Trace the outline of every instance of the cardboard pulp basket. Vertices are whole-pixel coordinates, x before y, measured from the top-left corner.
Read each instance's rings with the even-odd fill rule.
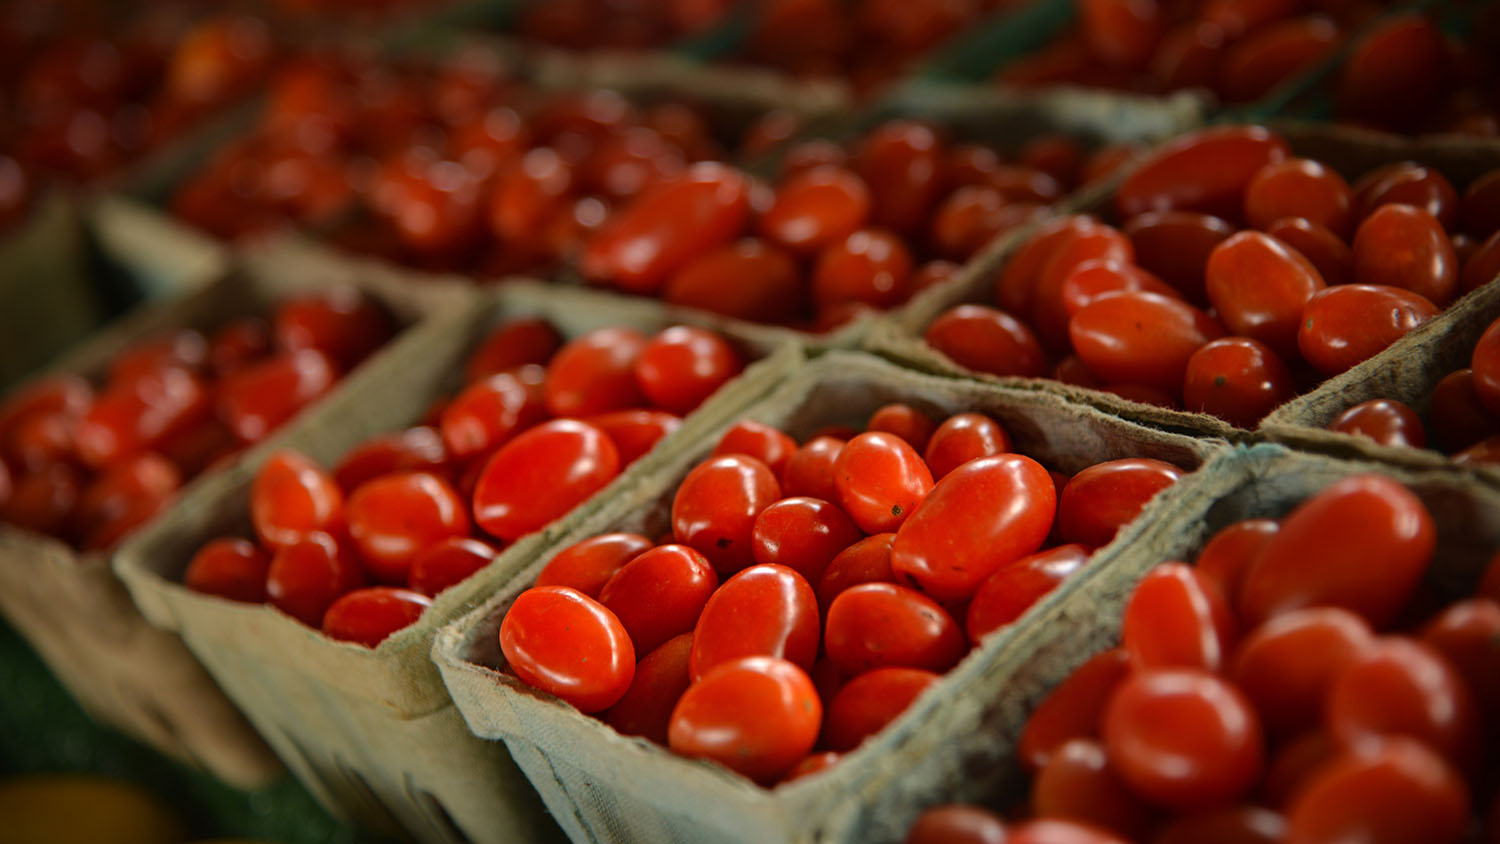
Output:
[[[990,375],[967,369],[925,342],[924,331],[941,314],[962,303],[993,304],[993,284],[1012,255],[1029,240],[1035,226],[1010,232],[990,245],[984,254],[985,273],[965,273],[951,283],[933,289],[881,323],[867,337],[863,348],[924,371],[967,376],[1018,388],[1053,390],[1108,412],[1168,430],[1248,442],[1264,438],[1207,414],[1167,409],[1125,399],[1111,393],[1064,384],[1052,380]],[[1267,124],[1288,141],[1294,155],[1310,157],[1334,169],[1351,182],[1368,171],[1388,163],[1414,160],[1439,170],[1461,187],[1491,169],[1500,168],[1500,141],[1452,137],[1413,139],[1349,127],[1293,122]],[[1328,381],[1269,415],[1266,423],[1304,424],[1306,400],[1321,405],[1350,386],[1352,372],[1374,373],[1369,363]],[[1068,209],[1071,213],[1113,214],[1113,189],[1078,196]]]
[[[558,550],[595,534],[623,530],[657,536],[670,522],[670,505],[681,478],[709,453],[732,419],[681,447],[629,496],[610,502],[548,548],[475,611],[442,630],[432,651],[457,704],[474,733],[506,745],[572,841],[630,844],[692,844],[696,842],[858,842],[899,839],[889,818],[904,818],[913,807],[906,778],[919,776],[934,794],[957,786],[967,775],[955,755],[965,753],[978,760],[1004,751],[1003,745],[973,746],[987,692],[979,688],[997,668],[996,656],[1034,623],[1035,612],[984,642],[887,729],[825,773],[767,790],[715,764],[683,758],[645,739],[628,737],[506,673],[496,631],[508,608]],[[1099,461],[1134,456],[1162,459],[1190,469],[1225,447],[1222,443],[1149,429],[1047,393],[920,374],[858,352],[831,352],[797,371],[780,387],[740,417],[772,424],[801,439],[829,424],[862,424],[882,404],[901,400],[936,416],[971,411],[990,414],[1012,435],[1016,450],[1071,473]]]
[[[264,451],[204,485],[182,507],[138,536],[119,555],[116,567],[151,622],[177,632],[296,775],[335,813],[374,832],[408,836],[424,842],[513,842],[549,839],[556,831],[503,746],[479,740],[466,729],[429,655],[435,630],[494,591],[558,535],[569,530],[603,502],[626,493],[660,461],[670,437],[595,496],[545,529],[508,545],[489,567],[441,594],[418,622],[394,634],[374,649],[330,639],[268,605],[241,604],[190,591],[179,582],[189,559],[207,540],[224,535],[249,536],[248,497],[254,475],[269,455]],[[281,441],[329,467],[368,437],[417,424],[433,401],[458,391],[470,351],[501,318],[541,315],[570,337],[602,326],[630,326],[652,331],[674,324],[652,302],[601,303],[588,294],[515,281],[476,296],[469,307],[406,348],[380,378],[349,386]],[[686,419],[679,435],[715,423],[766,392],[801,357],[793,346],[757,347],[747,341],[748,350],[765,356]],[[431,282],[404,277],[404,285],[416,290]]]
[[[90,282],[84,229],[74,205],[61,193],[53,192],[40,197],[26,218],[10,229],[0,233],[0,392],[84,337],[103,318],[103,308]]]
[[[79,552],[60,540],[0,523],[0,610],[33,646],[68,689],[93,716],[174,757],[209,770],[232,784],[246,787],[264,785],[281,772],[279,764],[174,633],[156,629],[143,618],[109,564],[113,551]],[[361,287],[408,327],[336,386],[332,395],[361,383],[379,383],[406,345],[428,328],[429,317],[458,305],[469,292],[461,288],[406,289],[330,268],[309,275],[290,272],[273,253],[247,262],[236,271],[176,301],[140,307],[91,338],[48,371],[101,377],[114,356],[127,346],[165,330],[186,327],[210,330],[232,317],[269,313],[278,299],[346,282]],[[182,507],[218,480],[212,470],[187,484],[174,507]],[[294,421],[251,453],[272,447]],[[171,520],[170,510],[156,521]]]

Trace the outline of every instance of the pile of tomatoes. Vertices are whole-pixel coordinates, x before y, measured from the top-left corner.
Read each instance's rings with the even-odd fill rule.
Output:
[[[1195,565],[1165,562],[1142,577],[1124,610],[1120,646],[1087,661],[1036,708],[1019,739],[1019,759],[1035,775],[1026,812],[1034,820],[1006,831],[1000,818],[976,807],[943,807],[919,819],[907,843],[1021,841],[1043,844],[1246,842],[1422,841],[1443,844],[1472,840],[1469,828],[1488,823],[1487,841],[1500,832],[1493,714],[1500,705],[1500,555],[1492,561],[1473,595],[1445,602],[1423,580],[1434,560],[1437,535],[1431,514],[1410,490],[1382,475],[1357,475],[1335,482],[1279,520],[1251,519],[1226,526],[1203,547]]]
[[[1322,162],[1292,156],[1285,140],[1261,127],[1218,127],[1185,134],[1157,150],[1126,178],[1115,196],[1114,209],[1124,224],[1119,230],[1091,216],[1071,216],[1048,222],[1014,254],[995,283],[995,307],[964,304],[940,316],[925,330],[928,343],[969,369],[996,374],[1051,378],[1161,406],[1211,414],[1242,428],[1253,428],[1263,416],[1296,393],[1371,357],[1436,314],[1458,296],[1491,281],[1500,271],[1500,170],[1486,174],[1460,194],[1441,172],[1414,162],[1398,162],[1367,173],[1352,186]]]
[[[285,449],[270,457],[254,478],[250,492],[251,520],[257,542],[237,537],[216,538],[202,547],[187,567],[184,583],[197,591],[241,602],[267,603],[334,638],[372,646],[418,619],[433,597],[488,565],[504,544],[541,529],[589,498],[679,425],[681,418],[741,371],[741,354],[723,337],[702,329],[676,325],[649,337],[631,328],[599,328],[567,342],[545,319],[519,318],[500,325],[481,341],[466,362],[467,385],[449,401],[437,402],[422,425],[371,439],[351,450],[330,473],[304,454]]]
[[[392,336],[395,326],[381,306],[354,289],[342,288],[283,300],[269,321],[254,316],[230,320],[208,336],[193,329],[177,329],[142,341],[115,355],[97,391],[83,376],[48,376],[0,403],[0,522],[60,538],[85,551],[108,548],[163,509],[186,480],[259,441],[333,387],[337,380]]]
[[[557,553],[507,610],[498,635],[509,669],[522,681],[599,717],[623,734],[643,736],[686,756],[713,760],[765,786],[822,770],[884,728],[988,634],[1005,626],[1071,574],[1183,472],[1171,464],[1142,457],[1101,462],[1068,477],[1013,451],[1006,431],[988,415],[962,412],[939,421],[904,403],[878,408],[863,433],[843,428],[824,431],[801,444],[774,427],[747,419],[735,425],[677,487],[671,509],[671,530],[658,540],[627,532],[589,538]]]

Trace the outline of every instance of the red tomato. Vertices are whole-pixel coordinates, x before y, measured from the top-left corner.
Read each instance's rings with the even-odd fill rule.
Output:
[[[981,305],[961,305],[947,311],[931,323],[925,333],[926,342],[965,368],[1002,376],[1040,377],[1045,371],[1045,357],[1036,336],[1029,327],[1008,313]]]
[[[652,404],[679,415],[692,411],[743,368],[741,356],[728,341],[714,332],[691,326],[675,326],[662,331],[646,343],[635,363],[635,376],[641,391]]]
[[[365,578],[352,549],[326,532],[311,532],[277,550],[270,564],[266,584],[267,599],[271,605],[311,627],[320,628],[326,611],[342,594],[365,585]]]
[[[925,449],[924,457],[935,479],[940,479],[970,460],[1006,453],[1012,449],[1011,440],[1003,428],[991,418],[978,413],[961,413],[948,417],[932,434]]]
[[[826,622],[825,646],[829,659],[844,672],[853,674],[885,667],[919,668],[941,673],[955,665],[965,653],[967,644],[958,625],[946,611],[933,600],[914,590],[888,583],[865,583],[847,588],[834,599],[828,610]]]
[[[910,830],[903,844],[1004,844],[1011,839],[1007,835],[1006,825],[1000,817],[989,811],[978,807],[961,805],[944,805],[927,809],[918,818]]]
[[[1411,161],[1405,161],[1387,165],[1366,173],[1354,187],[1360,217],[1367,218],[1385,204],[1402,204],[1426,211],[1437,220],[1443,229],[1453,229],[1458,220],[1459,210],[1459,199],[1451,183],[1440,172]]]
[[[848,170],[835,166],[820,166],[794,174],[779,187],[774,204],[760,219],[759,230],[766,238],[796,252],[809,255],[842,240],[865,225],[870,215],[871,199],[869,190],[859,177]]]
[[[647,537],[630,533],[610,533],[589,538],[561,550],[547,563],[537,577],[535,586],[566,586],[595,599],[603,587],[614,574],[626,563],[655,546]]]
[[[1343,412],[1327,425],[1329,430],[1364,436],[1382,445],[1400,447],[1423,448],[1426,443],[1426,434],[1420,418],[1410,407],[1398,401],[1387,399],[1377,399],[1358,404]]]
[[[1303,357],[1316,368],[1328,375],[1338,374],[1374,356],[1438,313],[1438,309],[1429,301],[1417,294],[1397,288],[1358,284],[1327,288],[1314,295],[1304,309],[1298,337],[1298,345]]]
[[[753,528],[755,520],[763,510],[782,497],[774,474],[762,461],[742,455],[728,455],[710,459],[693,468],[679,486],[672,505],[672,525],[675,539],[707,556],[722,577],[743,569],[753,562]]]
[[[1272,223],[1283,218],[1303,218],[1320,225],[1345,238],[1353,232],[1354,224],[1353,193],[1348,184],[1337,172],[1314,160],[1303,158],[1289,158],[1262,168],[1247,186],[1245,198],[1245,219],[1250,225],[1263,230]]]
[[[428,546],[422,550],[412,559],[408,585],[414,591],[434,598],[448,588],[466,580],[491,563],[499,552],[496,548],[480,540],[464,537],[453,537]]]
[[[1046,819],[1029,821],[1014,827],[1011,836],[1006,839],[1007,844],[1126,844],[1127,840],[1088,824],[1065,820]]]
[[[1215,340],[1199,348],[1188,361],[1183,388],[1184,407],[1190,411],[1208,413],[1241,428],[1254,429],[1267,414],[1296,394],[1293,377],[1283,361],[1271,348],[1255,340],[1241,337],[1229,337]]]
[[[182,477],[176,466],[159,454],[148,452],[115,463],[105,469],[83,488],[70,514],[70,528],[84,551],[112,547],[133,530],[153,518],[166,507],[182,483]]]
[[[839,553],[862,538],[862,534],[849,517],[835,505],[820,499],[804,497],[793,497],[780,500],[763,510],[756,519],[752,534],[754,559],[758,564],[778,564],[795,570],[811,583],[817,583],[830,563]]]
[[[488,203],[486,216],[489,228],[496,238],[504,243],[520,244],[539,236],[546,220],[556,215],[573,193],[579,178],[578,168],[551,147],[539,146],[501,167]]]
[[[804,496],[832,501],[837,499],[837,490],[835,480],[835,466],[837,457],[845,444],[844,440],[827,436],[818,436],[809,440],[791,455],[781,476],[782,492],[788,496]]]
[[[217,414],[237,437],[248,443],[257,442],[331,389],[340,375],[329,357],[314,349],[305,349],[273,356],[258,363],[251,364],[225,376],[218,384]]]
[[[1019,737],[1018,752],[1022,763],[1034,771],[1042,769],[1056,749],[1072,738],[1097,736],[1106,705],[1112,698],[1114,690],[1130,671],[1130,660],[1122,649],[1113,649],[1096,655],[1078,668],[1058,685],[1033,711]]]
[[[812,749],[822,721],[822,706],[810,679],[798,665],[772,657],[747,657],[720,664],[692,684],[678,702],[671,716],[668,739],[671,750],[687,757],[711,759],[764,785],[776,781]]]
[[[1050,476],[1041,465],[1023,455],[1007,454],[973,460],[955,469],[934,486],[921,506],[899,529],[891,551],[892,570],[917,582],[925,592],[943,601],[969,598],[989,574],[1038,550],[1049,533],[1057,510],[1056,491]]]
[[[40,533],[61,537],[68,517],[79,495],[79,471],[69,464],[51,464],[22,477],[17,481],[8,501],[0,511],[0,521]]]
[[[867,738],[878,733],[898,717],[925,691],[940,681],[940,675],[927,671],[909,668],[880,668],[859,675],[843,686],[826,707],[824,723],[823,744],[836,751],[845,752],[855,749]]]
[[[335,601],[325,613],[321,629],[324,634],[336,640],[352,642],[370,648],[375,648],[393,633],[416,622],[432,601],[428,596],[404,589],[385,587],[372,587],[352,591]]]
[[[1085,565],[1089,558],[1089,549],[1077,544],[1067,544],[1036,553],[1004,566],[989,576],[980,586],[969,606],[966,619],[966,631],[971,642],[979,642],[984,636],[1013,622],[1038,601]]]
[[[605,606],[575,590],[557,585],[527,588],[513,602],[500,626],[499,641],[509,667],[523,682],[558,697],[586,713],[603,711],[621,699],[631,686],[636,666],[635,652],[624,626]]]
[[[255,475],[250,494],[251,520],[262,543],[274,551],[303,540],[313,533],[331,531],[343,524],[343,496],[338,487],[312,460],[295,451],[281,450],[272,455]]]
[[[1084,307],[1104,295],[1111,292],[1142,291],[1155,293],[1171,298],[1182,298],[1179,291],[1137,266],[1119,261],[1094,259],[1078,264],[1061,282],[1060,297],[1061,310],[1037,315],[1057,321],[1050,333],[1059,338],[1066,336],[1066,321]]]
[[[1143,69],[1151,57],[1164,32],[1166,20],[1162,7],[1154,1],[1132,3],[1125,0],[1085,0],[1079,5],[1080,25],[1084,42],[1092,56],[1111,69],[1119,71],[1137,71]]]
[[[89,467],[97,469],[145,450],[152,450],[189,431],[209,417],[212,411],[206,383],[184,369],[166,368],[145,373],[133,380],[111,388],[99,396],[77,422],[74,435],[77,456]],[[229,389],[232,378],[223,381],[223,389]]]
[[[1268,225],[1265,230],[1266,234],[1290,247],[1300,254],[1314,267],[1327,286],[1331,287],[1349,283],[1354,279],[1354,258],[1352,250],[1345,241],[1325,227],[1302,218],[1281,218]]]
[[[820,309],[828,309],[848,303],[863,303],[881,310],[903,303],[910,295],[910,284],[914,263],[909,249],[897,235],[883,229],[861,229],[821,251],[818,256],[811,278],[813,296]]]
[[[842,754],[829,751],[814,753],[807,756],[785,774],[781,781],[783,783],[814,775],[830,768],[837,764],[842,758]]]
[[[667,641],[641,659],[637,664],[630,688],[603,716],[603,720],[623,735],[641,736],[659,744],[666,745],[672,711],[691,683],[689,668],[692,634],[684,633]]]
[[[1440,757],[1418,742],[1397,739],[1347,748],[1332,761],[1320,767],[1296,797],[1288,811],[1287,843],[1294,844],[1355,840],[1387,844],[1406,841],[1458,844],[1470,817],[1467,790],[1462,780]]]
[[[1462,265],[1460,276],[1460,291],[1467,293],[1487,284],[1500,276],[1500,229],[1481,243],[1470,256],[1464,257],[1461,252],[1455,252]],[[1457,250],[1460,235],[1453,238],[1453,246]]]
[[[1336,100],[1337,110],[1342,116],[1392,128],[1412,128],[1440,101],[1451,83],[1447,47],[1443,33],[1418,12],[1391,15],[1363,34],[1344,63],[1338,83]]]
[[[482,530],[509,542],[540,529],[574,509],[620,474],[619,455],[612,442],[598,429],[573,419],[559,419],[538,426],[513,438],[486,462],[473,496],[474,521]]]
[[[903,403],[891,403],[878,408],[871,417],[866,427],[867,431],[881,431],[894,434],[907,442],[914,450],[921,452],[925,450],[937,424],[934,420],[923,412]]]
[[[1478,394],[1473,370],[1465,368],[1446,375],[1434,388],[1429,398],[1428,417],[1431,423],[1431,433],[1436,445],[1446,452],[1460,450],[1500,433],[1500,421],[1482,403]]]
[[[1425,626],[1422,632],[1422,642],[1443,656],[1460,674],[1475,694],[1483,712],[1493,712],[1496,705],[1500,703],[1500,600],[1480,597],[1461,601],[1450,606]]]
[[[350,493],[365,483],[387,474],[410,471],[441,473],[448,469],[448,456],[441,434],[434,428],[421,426],[407,429],[396,433],[377,436],[367,440],[345,455],[333,471],[333,478],[343,492]]]
[[[1476,238],[1486,238],[1500,230],[1500,170],[1492,170],[1469,184],[1462,197],[1461,214],[1464,230]]]
[[[350,536],[373,579],[384,584],[407,584],[413,559],[426,548],[448,539],[468,536],[471,526],[464,502],[445,480],[433,474],[420,472],[405,472],[386,475],[364,484],[349,497],[343,510]]]
[[[163,368],[178,368],[196,371],[201,368],[207,358],[207,342],[200,332],[190,329],[177,329],[157,337],[140,342],[117,354],[110,366],[107,380],[111,388],[128,384],[143,376],[149,375]]]
[[[1193,844],[1210,841],[1220,844],[1278,844],[1284,840],[1286,821],[1281,815],[1267,809],[1253,806],[1244,806],[1236,808],[1191,815],[1172,821],[1158,832],[1152,844]]]
[[[754,420],[746,419],[737,423],[725,432],[711,453],[716,456],[739,455],[751,457],[765,464],[778,478],[784,475],[793,455],[799,449],[795,440],[775,427]]]
[[[1134,792],[1159,805],[1184,810],[1237,800],[1257,782],[1264,763],[1263,737],[1255,710],[1236,688],[1213,675],[1199,670],[1174,668],[1140,671],[1125,679],[1111,697],[1103,722],[1104,741],[1113,767]]]
[[[810,671],[818,654],[819,620],[816,598],[811,587],[800,574],[781,565],[754,565],[729,578],[707,601],[695,627],[692,655],[692,676],[697,679],[716,666],[742,657],[767,656],[786,659]]]
[[[1079,232],[1088,231],[1100,226],[1099,221],[1091,216],[1071,215],[1054,220],[1039,226],[1029,239],[1017,248],[1010,257],[996,282],[994,300],[1004,311],[1019,314],[1030,314],[1033,309],[1034,293],[1041,273],[1061,245]]]
[[[686,264],[673,275],[661,293],[666,302],[756,322],[781,322],[793,319],[804,309],[807,296],[797,264],[791,255],[784,250],[753,239],[745,239],[704,253]]]
[[[184,585],[193,590],[231,600],[249,603],[262,603],[266,601],[266,583],[271,560],[270,555],[248,540],[227,537],[210,541],[197,551],[188,566],[183,578]]]
[[[1103,745],[1095,739],[1074,738],[1059,746],[1035,778],[1031,794],[1031,807],[1036,817],[1061,819],[1090,824],[1138,840],[1153,826],[1153,811],[1124,784],[1111,765]]]
[[[637,363],[648,342],[643,334],[631,328],[602,328],[596,329],[570,341],[558,351],[547,368],[544,392],[547,409],[556,417],[575,417],[646,405],[635,372]]]
[[[1078,312],[1070,324],[1069,332],[1076,352],[1090,370],[1109,381],[1151,386],[1172,393],[1180,390],[1188,361],[1199,348],[1223,335],[1223,329],[1211,316],[1183,302],[1151,293],[1125,292],[1100,298]]]
[[[1128,175],[1116,193],[1116,206],[1122,216],[1128,218],[1147,211],[1188,210],[1234,220],[1240,215],[1246,188],[1263,167],[1288,157],[1287,143],[1268,129],[1251,126],[1209,127],[1182,135],[1162,146]]]
[[[705,558],[690,548],[680,545],[663,545],[644,552],[623,565],[599,591],[598,601],[616,616],[629,634],[636,652],[644,654],[651,652],[668,640],[693,630],[706,603],[719,584],[718,576]]]
[[[842,448],[835,462],[835,483],[838,493],[838,502],[859,528],[867,533],[889,532],[901,525],[922,502],[933,487],[931,473],[917,452],[900,437],[884,432],[868,432],[855,437]]]
[[[1271,760],[1261,790],[1268,804],[1283,810],[1293,801],[1314,774],[1323,766],[1334,759],[1342,749],[1337,741],[1324,729],[1318,728],[1284,742]]]
[[[1177,91],[1192,88],[1211,89],[1216,81],[1224,45],[1223,30],[1217,25],[1200,21],[1193,21],[1179,24],[1167,30],[1156,49],[1149,66],[1149,71],[1162,91]]]
[[[1361,284],[1381,285],[1410,291],[1441,307],[1453,300],[1458,292],[1459,263],[1449,239],[1441,224],[1426,210],[1402,204],[1382,205],[1361,223],[1353,241],[1354,267],[1355,276]]]
[[[335,362],[338,367],[346,371],[359,363],[392,336],[394,329],[391,319],[381,306],[355,288],[339,287],[308,295],[287,299],[276,309],[273,326],[276,345],[283,351],[318,350]]]
[[[854,170],[869,188],[872,200],[871,218],[875,224],[905,234],[917,233],[944,189],[944,151],[942,142],[931,128],[909,121],[890,121],[866,135],[854,155]]]
[[[890,567],[890,550],[895,533],[883,533],[861,539],[838,553],[824,570],[817,587],[818,602],[821,610],[825,613],[836,597],[848,588],[859,584],[874,582],[897,583],[898,579]]]
[[[1243,231],[1225,240],[1210,255],[1206,271],[1206,288],[1210,301],[1230,332],[1263,342],[1284,358],[1295,357],[1300,317],[1308,300],[1326,286],[1314,266],[1292,248],[1261,232]]]
[[[1122,645],[1137,670],[1160,668],[1187,668],[1218,672],[1226,667],[1234,647],[1237,633],[1233,616],[1227,602],[1215,583],[1184,563],[1164,563],[1155,567],[1140,580],[1126,606],[1121,624]]]
[[[1136,264],[1179,290],[1185,298],[1199,306],[1208,304],[1204,287],[1204,275],[1208,259],[1214,248],[1234,233],[1236,228],[1220,218],[1190,211],[1148,211],[1131,216],[1122,228],[1132,243]]]
[[[1435,527],[1423,503],[1401,484],[1379,475],[1358,475],[1339,480],[1300,505],[1282,521],[1281,529],[1246,572],[1239,607],[1242,620],[1255,625],[1271,616],[1308,606],[1329,605],[1351,610],[1379,628],[1396,618],[1428,567],[1435,544]]]
[[[673,433],[681,426],[683,419],[667,412],[648,410],[622,410],[586,417],[583,421],[603,431],[615,445],[622,465],[628,465],[651,451],[660,440]]]
[[[1067,310],[1064,299],[1064,288],[1069,277],[1080,267],[1091,262],[1100,261],[1128,264],[1133,260],[1133,247],[1122,233],[1110,226],[1097,225],[1064,235],[1040,270],[1031,297],[1031,317],[1042,341],[1050,348],[1066,347],[1068,323],[1071,315]]]
[[[75,435],[79,421],[77,417],[64,412],[37,410],[19,416],[12,420],[5,430],[5,439],[0,442],[0,454],[7,458],[23,473],[33,472],[52,464],[70,462],[76,460]]]
[[[1000,231],[1009,227],[1007,217],[1011,208],[999,190],[987,185],[962,186],[941,202],[933,215],[928,239],[938,254],[957,260],[967,260],[981,249]]]
[[[1500,320],[1496,320],[1488,327],[1475,345],[1471,359],[1472,377],[1473,387],[1479,400],[1490,413],[1500,417]]]
[[[690,166],[682,176],[649,188],[612,218],[588,244],[580,261],[583,274],[592,281],[605,282],[634,294],[656,293],[674,272],[713,248],[730,242],[746,225],[750,212],[748,179],[737,170],[716,162],[702,162]]]
[[[1182,470],[1166,462],[1144,458],[1128,458],[1095,464],[1079,472],[1069,480],[1059,499],[1057,517],[1060,534],[1064,540],[1095,548],[1108,544],[1123,527],[1131,522],[1158,493],[1177,482],[1183,475]]]
[[[1255,707],[1268,732],[1286,737],[1320,725],[1326,700],[1336,678],[1375,643],[1374,634],[1363,620],[1349,612],[1331,607],[1315,607],[1293,611],[1268,619],[1245,637],[1236,656],[1230,676]]]
[[[490,375],[530,364],[545,365],[565,342],[562,336],[545,318],[513,318],[496,327],[479,342],[470,354],[465,367],[465,381],[470,383]]]
[[[1284,83],[1301,78],[1317,66],[1336,49],[1341,39],[1340,27],[1328,18],[1312,16],[1271,22],[1230,46],[1220,67],[1218,92],[1225,102],[1249,103],[1278,92]]]

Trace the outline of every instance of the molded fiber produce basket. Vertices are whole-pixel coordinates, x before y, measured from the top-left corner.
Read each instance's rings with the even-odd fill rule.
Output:
[[[863,344],[867,350],[923,371],[976,378],[1021,389],[1043,389],[1057,392],[1109,412],[1156,427],[1198,435],[1222,437],[1231,441],[1254,441],[1262,438],[1210,415],[1168,409],[1127,400],[1113,394],[1042,379],[992,375],[970,371],[926,343],[923,336],[927,326],[948,309],[963,303],[993,304],[993,284],[1013,253],[1026,242],[1034,228],[1013,231],[991,244],[986,253],[986,273],[965,273],[961,278],[927,292],[874,328]],[[1296,122],[1266,123],[1288,141],[1294,155],[1311,157],[1331,167],[1352,182],[1370,169],[1390,163],[1412,159],[1441,171],[1459,187],[1500,165],[1500,142],[1452,137],[1413,139],[1348,127]],[[1112,214],[1115,183],[1105,189],[1076,197],[1066,210],[1071,213]],[[1307,395],[1335,390],[1332,379]],[[1269,421],[1297,403],[1296,399],[1268,417]]]
[[[504,743],[573,841],[666,844],[705,842],[858,842],[900,839],[887,820],[911,810],[907,778],[919,779],[934,792],[952,788],[976,762],[1005,752],[1005,746],[976,741],[980,725],[974,717],[987,692],[974,688],[997,669],[996,655],[1033,622],[1027,619],[987,640],[886,730],[826,772],[769,791],[715,764],[683,758],[644,739],[624,737],[602,722],[505,674],[496,631],[507,609],[557,551],[589,536],[622,529],[656,536],[670,523],[671,500],[682,477],[711,451],[721,434],[738,418],[757,419],[802,438],[829,424],[863,424],[875,408],[899,400],[931,413],[984,412],[996,418],[1013,438],[1016,450],[1071,473],[1100,460],[1133,456],[1154,457],[1191,469],[1224,448],[1224,444],[1146,428],[1044,392],[920,374],[861,353],[832,352],[804,367],[754,407],[685,443],[630,495],[610,502],[554,542],[475,611],[440,631],[433,654],[465,719],[475,734]]]
[[[78,552],[60,540],[0,523],[0,610],[36,649],[68,689],[92,715],[168,754],[205,768],[237,786],[264,785],[280,772],[280,765],[175,635],[154,628],[143,618],[109,564],[112,551]],[[139,308],[92,337],[47,371],[100,377],[117,351],[167,329],[186,327],[208,330],[235,316],[268,313],[279,298],[344,283],[356,285],[387,306],[400,323],[409,327],[336,386],[333,395],[358,383],[378,383],[401,356],[401,349],[419,340],[434,315],[461,305],[469,290],[450,286],[419,288],[392,285],[367,276],[327,268],[311,274],[292,273],[272,253],[247,262],[237,271],[179,300]],[[174,508],[183,506],[218,478],[211,471],[185,485]],[[296,421],[257,448],[270,448]],[[171,521],[171,509],[156,521]]]
[[[466,730],[429,656],[435,630],[498,588],[557,536],[567,532],[603,502],[625,494],[673,449],[671,436],[595,496],[547,528],[507,546],[490,566],[439,596],[420,621],[390,636],[375,649],[332,640],[269,606],[237,603],[190,591],[179,583],[186,564],[201,544],[220,535],[251,535],[247,502],[253,476],[269,455],[265,451],[207,483],[173,514],[142,533],[120,553],[116,568],[151,621],[178,633],[292,770],[332,811],[373,831],[410,836],[424,842],[511,842],[549,839],[557,832],[503,746],[479,740]],[[515,282],[485,292],[406,348],[378,380],[364,379],[333,397],[280,442],[329,466],[368,437],[416,424],[433,401],[462,387],[463,365],[474,346],[501,317],[544,315],[570,338],[597,327],[627,325],[654,331],[672,324],[652,302],[602,302],[586,293]],[[747,350],[767,356],[721,390],[685,421],[679,437],[714,424],[762,395],[801,360],[793,346],[760,347],[746,341]],[[415,291],[429,283],[371,263],[361,271],[389,273],[395,282]],[[307,255],[293,243],[286,250]]]
[[[104,311],[90,280],[85,233],[74,205],[57,191],[39,198],[26,219],[0,234],[0,392],[86,336],[103,319]]]

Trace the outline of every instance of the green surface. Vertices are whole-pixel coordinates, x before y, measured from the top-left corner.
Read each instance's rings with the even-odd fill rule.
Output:
[[[365,840],[330,817],[296,781],[289,777],[273,787],[253,792],[240,791],[166,758],[138,743],[92,722],[53,677],[36,654],[13,629],[0,622],[0,776],[66,772],[94,774],[121,779],[145,787],[184,818],[195,838],[236,836],[290,844],[349,844]]]

